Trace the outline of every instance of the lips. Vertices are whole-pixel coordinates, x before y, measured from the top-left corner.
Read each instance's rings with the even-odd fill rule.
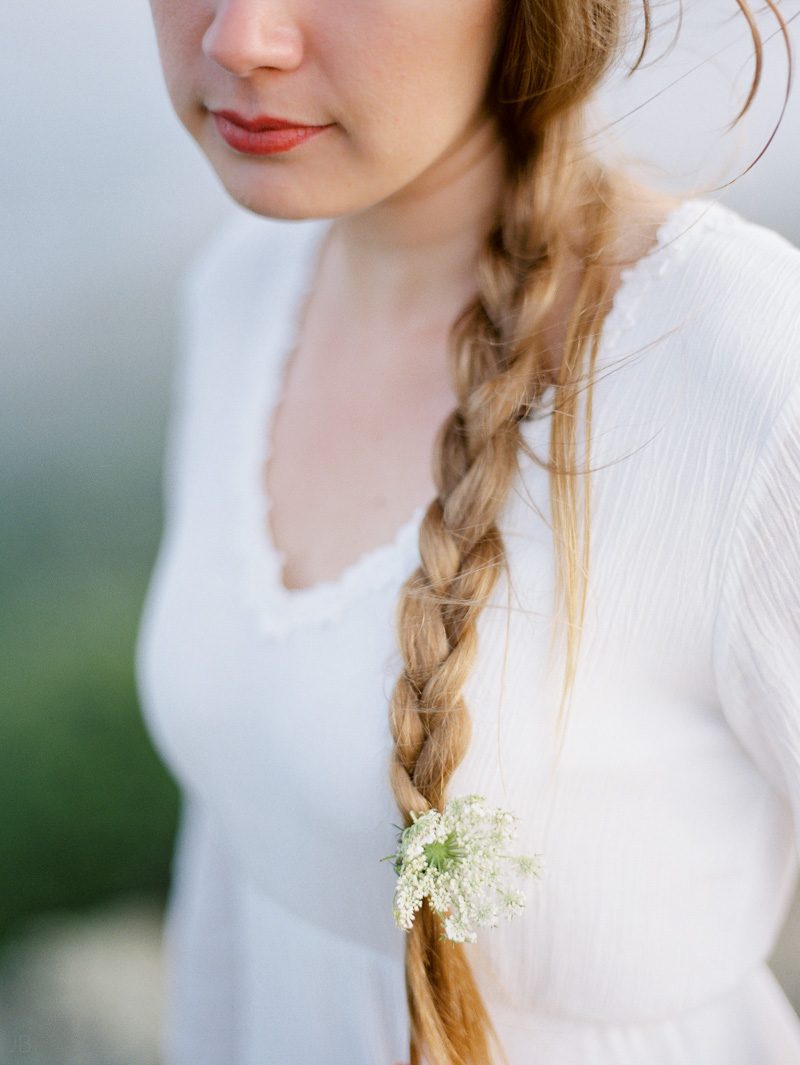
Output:
[[[258,116],[250,118],[231,111],[213,111],[212,115],[219,134],[229,147],[242,154],[260,156],[287,152],[325,131],[331,125],[308,125],[270,116]]]

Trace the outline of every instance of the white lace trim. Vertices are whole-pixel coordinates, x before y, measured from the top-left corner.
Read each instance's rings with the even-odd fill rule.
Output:
[[[280,279],[277,293],[273,285],[266,305],[284,312],[254,325],[248,345],[250,374],[242,414],[240,447],[235,451],[235,513],[242,566],[243,592],[264,637],[282,637],[305,625],[333,623],[340,618],[352,603],[371,593],[400,586],[419,562],[418,531],[426,507],[420,506],[398,530],[393,540],[365,552],[336,578],[299,589],[287,589],[281,581],[286,558],[272,542],[269,519],[270,502],[264,487],[263,469],[269,457],[273,418],[282,392],[285,369],[296,342],[298,326],[321,246],[330,222],[303,223],[308,228],[288,276]],[[636,325],[636,312],[652,287],[688,246],[684,238],[698,226],[719,228],[738,216],[709,200],[687,200],[672,211],[660,227],[652,251],[622,273],[612,307],[605,321],[598,359],[616,350],[625,332]],[[532,424],[544,421],[545,410]]]
[[[699,224],[703,230],[723,228],[738,218],[733,212],[712,200],[691,199],[680,204],[667,215],[657,232],[653,249],[620,274],[620,282],[614,297],[612,308],[605,320],[599,356],[607,356],[616,350],[623,333],[637,325],[636,312],[652,287],[667,271],[673,263],[692,246],[685,240]]]

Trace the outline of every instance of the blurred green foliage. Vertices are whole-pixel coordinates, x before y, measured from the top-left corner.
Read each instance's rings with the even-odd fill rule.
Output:
[[[21,918],[44,911],[89,906],[129,892],[165,893],[178,807],[177,789],[149,743],[139,709],[133,675],[133,644],[161,524],[157,461],[138,467],[73,461],[73,465],[57,463],[0,477],[0,874],[0,940]]]

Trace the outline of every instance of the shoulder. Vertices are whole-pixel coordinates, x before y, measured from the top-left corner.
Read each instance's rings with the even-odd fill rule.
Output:
[[[728,375],[760,373],[785,361],[787,370],[800,370],[800,251],[779,234],[750,222],[726,207],[709,201],[693,200],[683,205],[668,218],[660,233],[653,265],[664,281],[663,295],[675,313],[685,313],[687,329],[706,339],[719,349],[721,371]]]
[[[254,301],[277,296],[303,272],[315,240],[327,223],[317,219],[297,222],[272,219],[238,210],[204,244],[185,272],[183,286],[183,301],[189,313],[200,314],[210,309],[217,315],[240,314]]]
[[[689,404],[697,403],[697,413],[717,411],[729,425],[732,418],[745,434],[749,424],[757,436],[773,421],[789,393],[800,386],[800,251],[780,235],[746,220],[731,210],[711,201],[691,200],[672,212],[662,227],[654,250],[632,270],[622,291],[619,312],[632,318],[635,344],[651,344],[656,358],[671,362]]]
[[[328,223],[324,221],[283,222],[238,211],[209,238],[184,273],[178,301],[178,357],[174,374],[177,393],[196,391],[204,396],[232,387],[235,381],[250,371],[252,360],[264,361],[270,352],[278,359],[294,329],[296,312],[315,260],[315,249]]]

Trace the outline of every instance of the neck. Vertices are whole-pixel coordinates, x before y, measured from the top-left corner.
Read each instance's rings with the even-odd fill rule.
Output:
[[[405,322],[441,316],[454,317],[476,290],[475,263],[478,250],[497,211],[503,180],[502,152],[491,123],[485,120],[448,154],[404,189],[378,204],[335,222],[331,232],[331,255],[335,257],[350,298],[355,299],[364,319]]]

